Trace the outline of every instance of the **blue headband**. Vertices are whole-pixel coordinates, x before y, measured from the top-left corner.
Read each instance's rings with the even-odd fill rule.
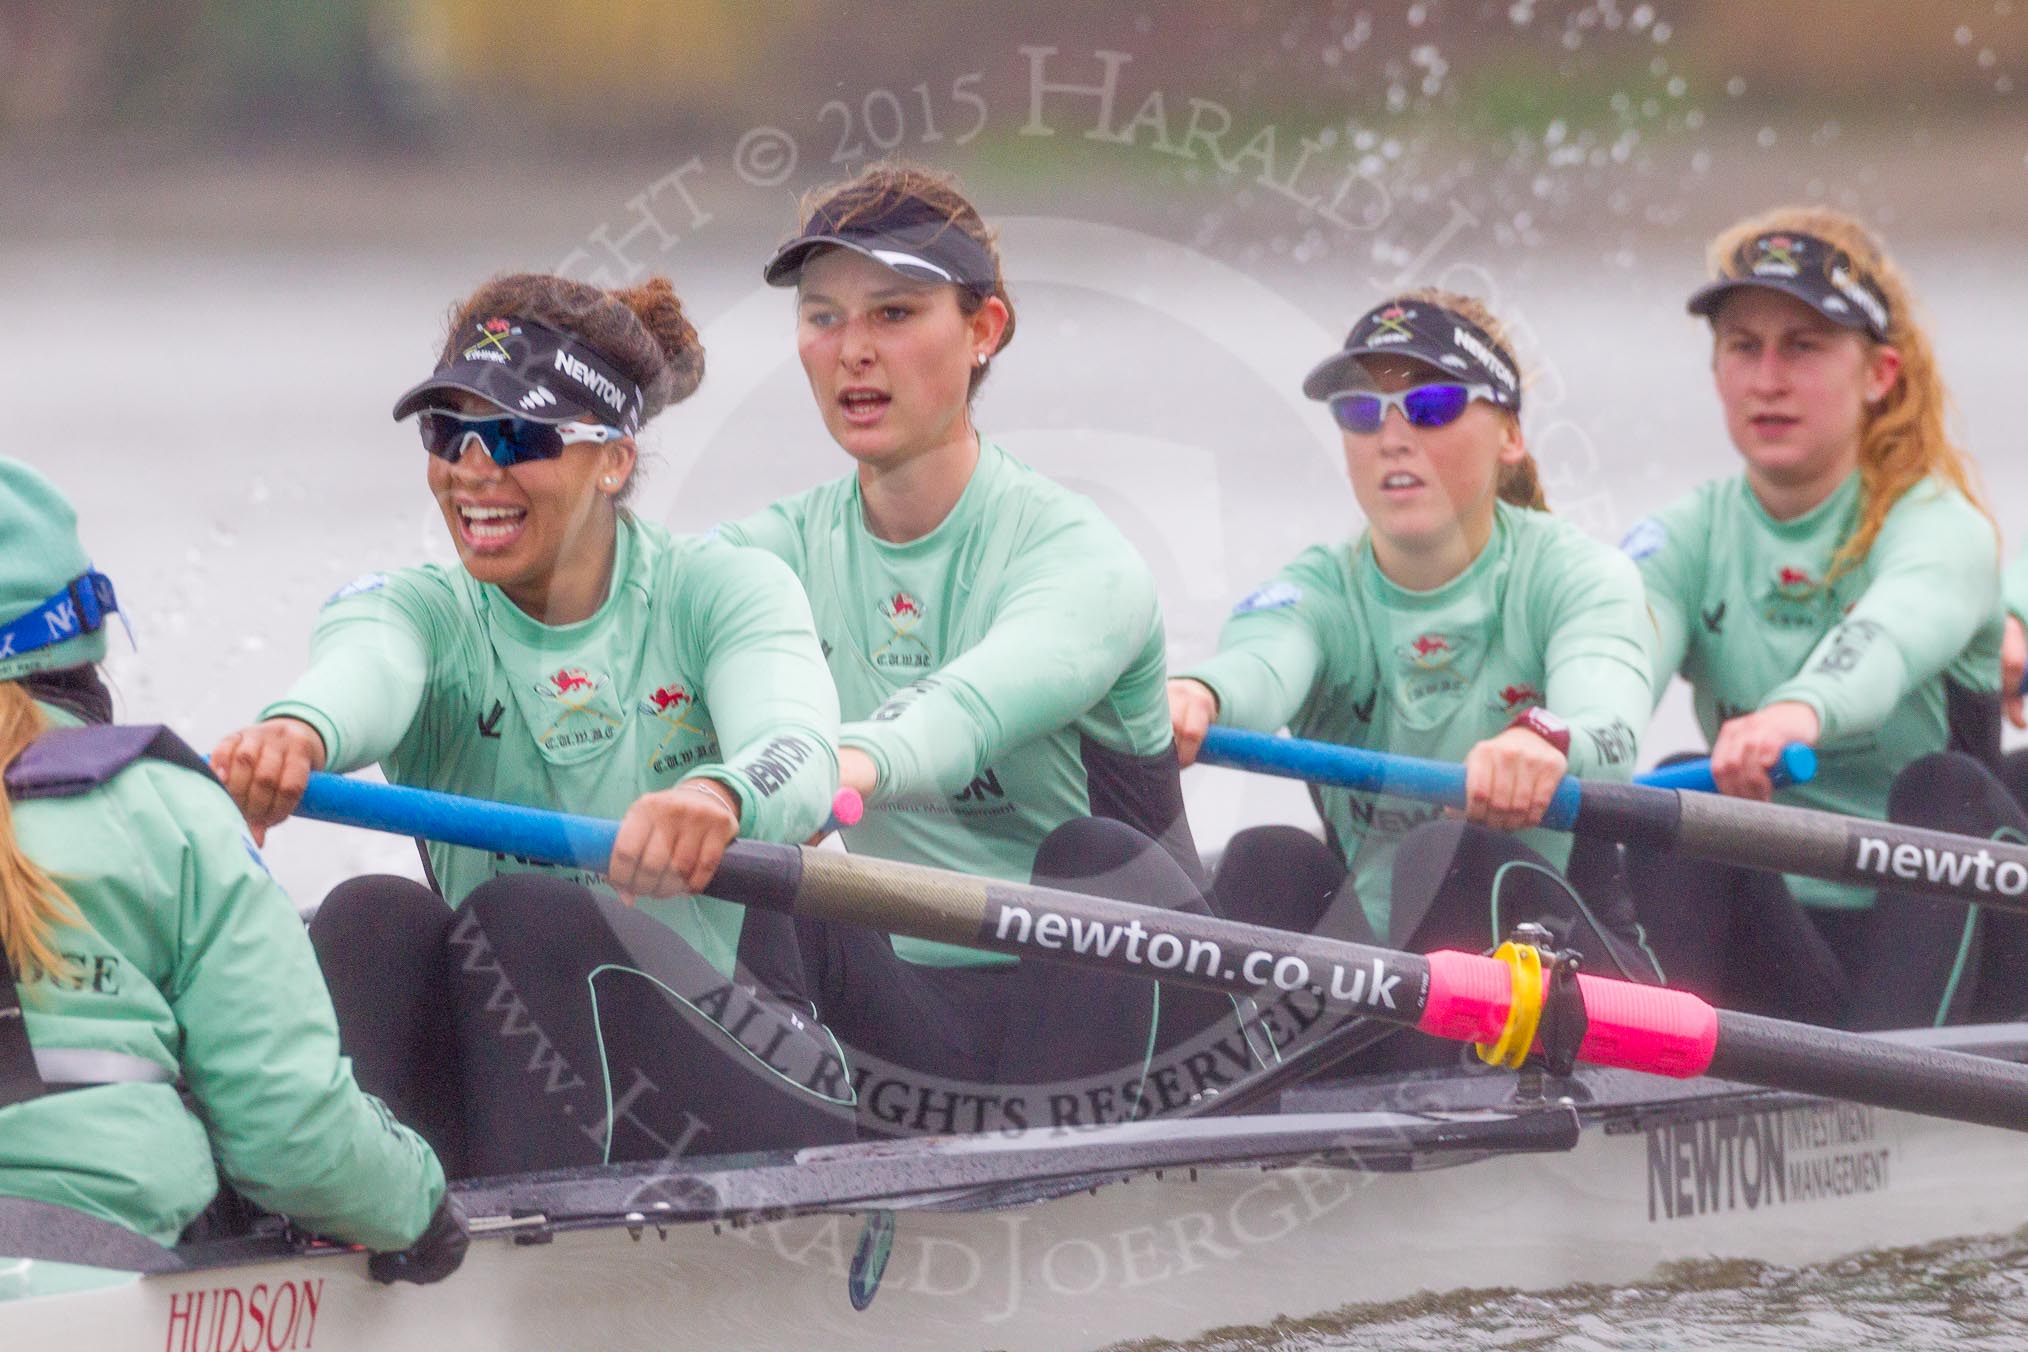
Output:
[[[66,587],[0,629],[0,662],[98,631],[109,614],[117,613],[119,609],[111,579],[94,569],[79,576]]]

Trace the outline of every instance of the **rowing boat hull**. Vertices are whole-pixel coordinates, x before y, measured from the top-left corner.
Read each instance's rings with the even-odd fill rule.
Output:
[[[2017,1134],[1786,1096],[1708,1091],[1521,1115],[1537,1126],[1584,1122],[1561,1144],[1542,1136],[1522,1154],[1487,1153],[1501,1137],[1497,1113],[1411,1119],[1365,1109],[1329,1120],[1357,1124],[1332,1157],[1357,1163],[1103,1170],[1067,1196],[976,1210],[979,1201],[1007,1199],[959,1184],[1037,1144],[1008,1138],[968,1148],[850,1147],[823,1156],[833,1173],[876,1159],[901,1162],[925,1187],[888,1202],[898,1217],[891,1256],[868,1309],[856,1311],[848,1292],[863,1221],[857,1209],[735,1224],[680,1219],[657,1228],[651,1198],[684,1195],[639,1187],[640,1221],[526,1224],[521,1243],[500,1235],[476,1242],[461,1273],[429,1288],[374,1286],[356,1253],[302,1254],[0,1305],[0,1344],[182,1352],[269,1347],[411,1350],[649,1346],[677,1334],[688,1346],[749,1347],[1068,1349],[1152,1336],[1190,1338],[1216,1326],[1253,1325],[1436,1289],[1635,1282],[1674,1261],[1742,1258],[1796,1266],[1864,1250],[2013,1230],[2028,1217],[2028,1176]],[[1115,1128],[1058,1145],[1102,1164],[1120,1138]],[[1143,1123],[1157,1158],[1177,1159],[1178,1128]],[[1424,1129],[1434,1119],[1457,1127],[1454,1139]]]

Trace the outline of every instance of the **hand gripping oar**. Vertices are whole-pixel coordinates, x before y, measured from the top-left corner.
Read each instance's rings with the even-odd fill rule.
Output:
[[[2028,913],[2028,846],[1713,794],[1565,778],[1542,824],[1719,862]],[[1466,775],[1463,766],[1216,727],[1204,742],[1219,763],[1444,805],[1462,805]]]
[[[1459,765],[1216,726],[1207,731],[1197,758],[1202,763],[1457,807],[1465,806],[1465,770]],[[1637,777],[1636,784],[1660,790],[1716,791],[1708,758],[1665,767]],[[1566,831],[1575,827],[1585,792],[1599,786],[1567,776],[1543,818],[1543,826]],[[1769,774],[1777,787],[1810,782],[1816,772],[1815,751],[1799,742],[1786,746]]]
[[[1539,965],[1511,960],[1447,951],[1422,955],[848,854],[737,840],[728,849],[710,889],[713,895],[754,907],[1243,995],[1313,988],[1331,1007],[1442,1037],[1526,1053],[1550,984]],[[2028,1067],[1714,1009],[1692,994],[1580,974],[1573,979],[1582,1004],[1582,1033],[1575,1056],[1586,1062],[1684,1078],[1702,1075],[2020,1130],[2028,1130]],[[593,869],[607,867],[618,823],[321,775],[314,773],[297,812],[304,816]]]
[[[1718,792],[1708,756],[1664,766],[1634,776],[1633,783],[1650,788],[1714,793]],[[1805,784],[1814,779],[1818,766],[1815,750],[1804,743],[1790,743],[1784,747],[1768,773],[1772,783],[1777,787]]]

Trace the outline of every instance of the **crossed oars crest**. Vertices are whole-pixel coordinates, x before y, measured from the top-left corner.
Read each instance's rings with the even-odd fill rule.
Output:
[[[1405,338],[1412,338],[1413,334],[1406,322],[1414,313],[1400,306],[1392,306],[1376,315],[1374,329],[1369,333],[1367,341],[1390,334]]]
[[[690,722],[686,710],[695,709],[695,698],[681,685],[660,686],[639,703],[640,711],[656,718],[666,724],[667,730],[656,749],[656,755],[665,749],[678,732],[686,731],[700,737],[705,735],[703,730]]]
[[[1793,270],[1800,270],[1800,265],[1795,256],[1796,241],[1786,236],[1772,236],[1758,241],[1760,253],[1753,265],[1755,269],[1770,265],[1784,267]]]
[[[475,350],[489,346],[500,352],[503,357],[511,357],[504,345],[502,339],[513,331],[505,321],[495,320],[475,325],[480,335],[479,342],[473,345]]]
[[[590,705],[606,682],[605,677],[592,677],[580,668],[562,668],[536,687],[537,692],[549,696],[562,706],[563,712],[538,736],[537,741],[544,741],[557,732],[575,715],[588,714],[615,728],[621,727],[620,721]],[[573,698],[580,693],[582,698]]]
[[[909,638],[926,617],[925,608],[921,602],[905,592],[897,591],[880,608],[892,632],[890,638],[872,653],[872,657],[877,659],[904,638]]]

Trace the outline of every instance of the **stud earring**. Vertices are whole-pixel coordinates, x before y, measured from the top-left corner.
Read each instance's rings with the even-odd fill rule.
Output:
[[[987,353],[981,352],[976,355],[976,364],[983,367],[987,362],[989,358]]]
[[[608,486],[612,486],[618,483],[618,479],[614,476],[609,475],[602,478],[602,483]]]

